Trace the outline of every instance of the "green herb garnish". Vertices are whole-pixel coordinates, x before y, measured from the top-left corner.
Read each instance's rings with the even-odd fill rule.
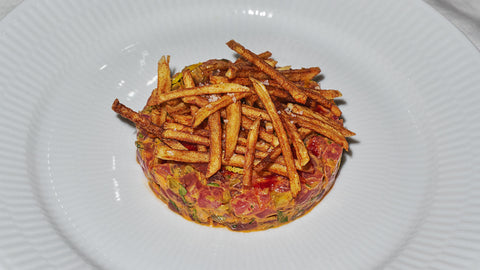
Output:
[[[281,211],[277,211],[277,221],[281,223],[289,222],[288,221],[288,216],[285,216],[283,212]]]
[[[217,183],[211,182],[212,183],[207,183],[207,186],[219,187],[221,186]]]

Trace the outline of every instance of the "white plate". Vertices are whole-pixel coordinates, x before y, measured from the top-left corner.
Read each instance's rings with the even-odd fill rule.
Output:
[[[357,1],[31,1],[23,4],[0,23],[0,164],[0,264],[9,269],[176,269],[480,269],[480,208],[479,153],[480,55],[457,30],[421,1],[368,0]],[[185,65],[212,58],[233,58],[233,54],[224,43],[232,38],[256,52],[270,50],[281,65],[291,64],[295,67],[320,66],[323,74],[322,87],[342,90],[344,97],[341,105],[348,128],[357,132],[334,189],[311,213],[288,225],[262,232],[240,233],[197,225],[173,213],[149,191],[144,177],[135,160],[134,129],[111,111],[111,102],[117,97],[129,106],[139,110],[155,85],[156,61],[164,54],[171,54],[171,64],[177,71]]]

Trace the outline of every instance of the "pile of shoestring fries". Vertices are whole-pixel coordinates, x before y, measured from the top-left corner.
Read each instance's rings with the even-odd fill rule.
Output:
[[[142,112],[136,112],[115,100],[111,108],[123,117],[132,121],[141,132],[160,139],[161,143],[155,149],[155,156],[162,160],[190,163],[207,163],[206,179],[210,177],[220,170],[222,166],[237,167],[236,171],[243,174],[243,187],[250,186],[254,175],[273,173],[288,177],[291,190],[294,196],[301,190],[299,171],[311,171],[309,154],[303,139],[313,133],[320,134],[348,150],[347,138],[356,134],[344,128],[340,110],[333,99],[342,96],[338,90],[322,90],[314,79],[321,71],[318,67],[295,69],[288,67],[276,67],[277,62],[271,58],[272,54],[268,51],[257,55],[233,40],[226,44],[241,56],[234,62],[223,60],[211,60],[187,67],[172,78],[169,65],[169,56],[161,58],[158,64],[158,82]]]

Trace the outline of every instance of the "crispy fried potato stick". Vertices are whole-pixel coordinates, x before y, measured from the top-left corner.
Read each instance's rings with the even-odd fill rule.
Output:
[[[164,104],[161,105],[164,110],[169,114],[184,114],[189,112],[190,110],[190,109],[185,103],[181,102],[179,103],[174,105]]]
[[[236,102],[227,106],[226,111],[226,121],[227,119],[225,130],[225,154],[224,156],[226,160],[229,160],[233,154],[237,145],[237,140],[241,125],[241,102]]]
[[[235,149],[235,153],[245,155],[247,150],[247,147],[242,145],[237,145]],[[270,153],[259,151],[261,150],[256,149],[255,154],[255,158],[262,159],[268,156],[269,154]]]
[[[287,134],[284,128],[281,120],[278,114],[274,104],[265,87],[262,83],[255,79],[251,78],[254,86],[255,91],[264,105],[266,110],[270,117],[275,131],[277,135],[282,152],[285,160],[287,171],[289,176],[290,184],[291,191],[293,196],[297,195],[301,188],[300,183],[300,179],[296,169],[295,164],[290,146],[288,139]]]
[[[285,163],[283,159],[280,155],[281,155],[281,150],[280,146],[276,146],[273,150],[269,152],[266,156],[262,156],[258,155],[257,157],[261,159],[255,166],[254,169],[257,173],[259,173],[264,170],[268,165],[273,163],[275,162],[284,165]],[[312,133],[313,133],[313,131],[309,129],[302,127],[301,127],[297,130],[302,140]],[[304,165],[302,166],[298,160],[295,160],[295,164],[298,170],[304,171],[308,171],[312,169],[313,168],[309,168]],[[257,151],[258,152],[259,152],[263,154],[263,152]]]
[[[199,107],[203,107],[209,104],[209,102],[206,98],[199,96],[188,96],[183,98],[182,97],[182,101],[189,104],[193,104]]]
[[[245,162],[243,167],[244,169],[243,181],[243,185],[247,187],[251,185],[252,176],[253,172],[252,170],[256,151],[255,146],[257,142],[259,132],[260,122],[260,118],[257,118],[252,124],[248,134],[247,141],[247,150],[245,156]]]
[[[178,123],[170,122],[165,122],[162,127],[166,130],[170,130],[183,132],[191,134],[199,135],[200,136],[207,137],[207,139],[210,135],[210,133],[208,130],[202,129],[194,129],[189,126],[183,125]]]
[[[282,151],[281,147],[279,146],[277,146],[270,152],[268,156],[263,158],[260,162],[255,165],[254,169],[257,173],[263,171],[268,165],[272,163],[281,155]]]
[[[308,151],[295,125],[292,121],[288,119],[288,116],[285,111],[282,111],[281,117],[282,116],[283,123],[288,133],[296,154],[297,159],[299,160],[300,164],[301,167],[305,166],[310,160],[310,155],[309,157]]]
[[[306,138],[309,135],[313,133],[313,131],[309,129],[303,127],[299,127],[301,128],[298,128],[298,131],[302,139]]]
[[[158,63],[157,74],[157,88],[153,90],[152,94],[148,100],[146,105],[148,106],[159,105],[158,98],[162,93],[170,92],[171,88],[171,79],[170,70],[169,66],[170,56],[164,57],[166,56],[162,56]]]
[[[165,57],[163,55],[158,63],[157,72],[157,89],[158,89],[160,93],[166,93],[171,91],[171,72],[169,66],[170,56]]]
[[[156,136],[158,136],[164,131],[161,127],[154,124],[150,122],[147,118],[143,117],[138,113],[132,110],[124,105],[120,103],[118,99],[115,99],[115,100],[112,105],[112,110],[118,113],[118,114],[134,123],[137,127],[138,128],[146,131],[147,132]]]
[[[171,91],[171,79],[170,70],[169,66],[170,56],[162,56],[158,63],[157,68],[157,87],[152,93],[147,102],[146,106],[158,105],[158,97],[163,93]],[[159,106],[159,113],[154,114],[154,122],[159,125],[163,124],[166,120],[167,116],[167,112],[163,106]]]
[[[256,145],[256,149],[263,152],[267,152],[272,151],[270,150],[274,147],[264,141],[258,140]],[[238,137],[237,140],[237,144],[244,146],[248,145],[247,144],[247,139],[243,137]]]
[[[210,83],[214,84],[229,83],[229,78],[228,78],[224,76],[215,75],[211,75],[209,78]]]
[[[307,97],[294,83],[290,81],[282,74],[263,60],[253,53],[238,43],[233,40],[226,43],[230,48],[238,53],[271,77],[278,82],[279,82],[282,87],[287,90],[294,99],[301,104],[305,104]]]
[[[270,117],[267,111],[257,108],[247,105],[242,104],[242,114],[248,117],[249,118],[254,119],[259,117],[263,120],[265,120],[270,121]]]
[[[281,88],[280,88],[276,86],[269,85],[265,85],[270,95],[275,97],[280,98],[289,102],[295,102],[295,100],[291,97],[289,93]]]
[[[179,150],[173,149],[167,146],[160,145],[156,147],[157,152],[155,157],[165,160],[171,160],[179,162],[192,163],[209,163],[209,154],[204,152],[192,151]]]
[[[265,121],[265,130],[268,134],[269,133],[273,134],[273,124],[272,126],[271,122],[269,122]]]
[[[264,128],[260,127],[259,130],[259,137],[269,143],[273,145],[273,146],[277,146],[279,144],[278,139],[274,134],[270,133],[267,132]],[[253,121],[247,117],[243,116],[241,119],[241,124],[243,128],[247,129],[251,129],[252,124],[253,126],[254,121]]]
[[[299,125],[306,128],[314,131],[320,134],[321,134],[337,143],[343,147],[344,149],[348,151],[348,143],[343,135],[339,132],[335,130],[330,128],[326,128],[325,125],[318,125],[311,123],[313,122],[302,117],[295,117],[289,116],[289,120],[293,121]]]
[[[310,68],[295,69],[285,70],[276,70],[281,74],[287,79],[293,82],[302,81],[308,81],[312,79],[321,72],[318,67],[312,67]],[[270,79],[270,76],[262,71],[257,69],[247,68],[243,69],[235,70],[235,78],[247,78],[252,77],[259,80],[266,80]],[[230,69],[234,70],[233,68]]]
[[[165,129],[161,135],[162,138],[171,139],[176,139],[174,140],[182,141],[194,144],[198,144],[208,146],[210,145],[210,142],[209,138],[201,136],[183,132],[179,131],[170,130],[166,130]]]
[[[337,122],[332,119],[318,113],[317,113],[309,108],[296,104],[289,103],[287,106],[291,111],[297,115],[297,117],[302,118],[307,121],[312,121],[313,125],[314,124],[325,126],[326,129],[328,126],[340,132],[343,136],[347,137],[354,136],[355,133],[347,129]],[[309,120],[308,118],[316,119],[314,120]]]
[[[266,169],[266,170],[283,176],[288,177],[287,169],[285,165],[282,165],[278,163],[271,163]],[[227,165],[237,167],[242,167],[245,162],[245,156],[241,155],[234,154],[230,160],[228,161],[223,160],[223,165]],[[254,163],[258,162],[258,160],[255,160]]]
[[[260,58],[265,60],[271,57],[272,55],[273,54],[269,51],[266,51],[256,55]],[[245,58],[241,56],[235,61],[234,65],[249,64],[250,64]]]
[[[279,62],[274,60],[270,58],[269,59],[265,59],[265,62],[274,68],[275,68],[277,63]]]
[[[163,142],[167,145],[173,149],[180,150],[189,150],[183,144],[178,141],[174,139],[163,139]]]
[[[312,166],[309,166],[310,163],[304,166],[301,165],[299,160],[297,159],[294,160],[295,164],[295,165],[298,171],[308,172],[312,172]],[[281,155],[275,159],[274,162],[274,163],[282,165],[285,165],[285,161],[283,157]]]
[[[235,78],[231,80],[232,83],[241,84],[239,85],[248,86],[252,86],[252,83],[249,78]]]
[[[303,89],[305,94],[310,98],[315,101],[322,106],[328,109],[336,116],[340,116],[341,112],[339,108],[335,104],[333,101],[326,98],[324,96],[317,92],[310,89],[304,88],[306,89]]]
[[[194,116],[199,109],[199,107],[195,105],[191,104],[189,104],[190,112],[191,116],[194,117]]]
[[[313,89],[312,91],[318,92],[321,95],[327,99],[331,100],[340,97],[342,97],[342,93],[340,91],[333,89]]]
[[[158,126],[160,126],[165,122],[167,114],[165,110],[162,108],[163,109],[159,110],[152,111],[152,113],[150,116],[150,121],[154,124]]]
[[[158,97],[158,104],[171,100],[185,97],[190,96],[194,96],[210,94],[235,93],[246,93],[251,92],[249,88],[238,84],[230,83],[223,83],[225,84],[209,85],[197,87],[181,90],[174,91],[163,94]]]
[[[176,114],[178,115],[173,115],[171,116],[173,120],[177,123],[184,125],[189,126],[191,125],[193,121],[193,117],[190,115],[180,115]]]
[[[194,119],[192,127],[194,128],[201,124],[205,119],[215,112],[233,103],[240,102],[241,99],[251,94],[249,93],[236,93],[234,94],[230,94],[224,95],[219,99],[216,101],[210,103],[205,106],[200,108],[196,113]]]
[[[185,88],[191,88],[195,87],[195,83],[191,74],[191,71],[187,69],[184,69],[182,72],[183,83]]]
[[[208,122],[210,130],[210,157],[209,162],[207,168],[206,177],[209,178],[214,174],[221,168],[222,154],[222,136],[221,119],[220,112],[216,111],[208,117]]]
[[[280,72],[287,78],[291,81],[309,81],[311,80],[321,72],[320,68],[318,67],[309,67],[311,68],[292,69],[281,71]]]

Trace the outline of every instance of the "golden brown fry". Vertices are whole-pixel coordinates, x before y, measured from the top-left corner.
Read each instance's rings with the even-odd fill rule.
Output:
[[[228,60],[222,59],[220,60],[216,59],[212,59],[207,61],[206,61],[197,65],[191,70],[192,76],[192,77],[197,84],[201,83],[205,83],[213,72],[220,71],[225,71],[233,64]]]
[[[165,160],[170,160],[179,162],[192,163],[209,163],[209,157],[208,153],[206,153],[195,151],[176,150],[169,147],[160,145],[156,147],[157,149],[156,157]]]
[[[156,125],[160,126],[165,122],[167,117],[167,113],[164,108],[160,108],[160,110],[158,110],[152,111],[151,118],[151,122],[155,124]]]
[[[294,148],[296,155],[297,159],[299,160],[300,164],[301,167],[305,166],[310,160],[310,155],[309,157],[308,151],[294,123],[289,118],[288,120],[288,116],[285,111],[282,111],[282,119],[285,127],[289,135],[290,140]]]
[[[269,122],[265,121],[265,131],[268,133],[273,134],[273,124],[272,126],[271,122]],[[278,141],[278,138],[277,139]]]
[[[232,65],[231,61],[224,59],[211,59],[209,60],[204,62],[199,66],[202,70],[204,72],[209,72],[219,70],[226,70]]]
[[[342,97],[342,93],[340,91],[332,89],[315,89],[311,91],[316,91],[318,92],[327,99],[331,100],[340,97]]]
[[[266,169],[266,170],[282,176],[288,177],[286,166],[278,163],[271,163]],[[223,165],[227,165],[237,167],[242,167],[245,162],[245,157],[242,155],[234,154],[230,160],[228,161],[223,160]],[[255,160],[254,163],[258,163],[258,160]]]
[[[179,131],[171,130],[164,130],[162,134],[161,135],[162,138],[170,139],[174,139],[180,141],[186,142],[194,144],[198,144],[208,146],[210,145],[210,141],[209,138],[197,135]]]
[[[277,146],[279,144],[278,139],[276,136],[271,133],[269,133],[262,127],[260,127],[259,130],[259,137],[269,143],[273,145],[273,146]],[[253,126],[254,121],[253,121],[247,117],[243,116],[241,119],[241,124],[243,128],[247,129],[251,129],[252,124]]]
[[[169,64],[170,56],[164,57],[166,56],[162,56],[158,63],[157,74],[157,87],[152,93],[146,104],[147,106],[151,106],[160,104],[159,100],[159,96],[163,93],[170,92],[171,88],[171,78]]]
[[[260,58],[265,60],[271,57],[272,55],[273,54],[269,51],[266,51],[256,55]],[[240,57],[235,61],[234,65],[245,64],[250,64],[244,57]]]
[[[258,100],[258,96],[256,95],[251,95],[247,97],[246,96],[245,103],[250,106],[254,106],[254,105]]]
[[[242,114],[248,117],[248,118],[255,119],[259,117],[263,120],[265,120],[270,121],[270,117],[267,111],[261,109],[246,105],[242,105]]]
[[[234,79],[236,76],[236,69],[232,67],[231,67],[226,71],[225,76],[229,79]]]
[[[302,139],[306,138],[309,135],[313,133],[313,131],[309,129],[303,127],[299,127],[301,128],[298,128],[298,131]]]
[[[262,159],[255,165],[254,170],[258,173],[264,170],[268,165],[273,163],[276,162],[283,165],[285,164],[284,160],[280,157],[281,153],[281,148],[280,146],[276,146],[273,150],[269,152],[266,156],[262,157],[263,156],[257,156]],[[298,128],[298,132],[302,140],[312,133],[313,131],[309,129],[303,127],[299,127],[301,128]],[[306,168],[305,164],[304,166],[300,165],[300,163],[295,160],[295,164],[297,168],[297,170],[306,171],[313,169],[311,168]]]
[[[305,104],[307,97],[294,83],[289,80],[282,74],[256,55],[238,43],[233,40],[226,43],[230,48],[238,53],[271,77],[278,82],[279,82],[282,87],[287,90],[294,99],[301,104]]]
[[[200,136],[207,137],[207,139],[210,135],[210,133],[208,130],[202,129],[194,129],[189,126],[184,125],[177,123],[169,122],[165,122],[162,127],[166,130],[170,130],[183,132],[191,134],[199,135]]]
[[[255,79],[251,78],[254,86],[255,91],[264,105],[266,110],[270,117],[275,131],[277,135],[279,142],[285,161],[287,170],[289,177],[291,190],[294,197],[297,195],[301,188],[300,183],[300,178],[297,172],[294,161],[293,156],[285,129],[284,128],[281,120],[278,114],[274,104],[265,87],[262,83]]]
[[[242,145],[237,145],[235,149],[235,153],[245,155],[247,150],[247,147]],[[255,158],[262,159],[268,156],[269,154],[270,153],[259,151],[261,150],[256,149],[255,154]]]
[[[208,116],[217,111],[233,103],[240,102],[241,99],[251,94],[249,93],[237,93],[233,94],[230,94],[224,95],[219,99],[215,101],[210,103],[203,107],[199,109],[195,115],[192,127],[196,127],[202,123]]]
[[[167,145],[173,149],[180,150],[189,150],[183,144],[178,141],[174,139],[163,139],[163,142]]]
[[[276,97],[286,100],[290,102],[295,102],[288,92],[279,87],[268,85],[266,85],[266,87],[270,95]]]
[[[227,106],[226,111],[226,118],[225,139],[226,143],[225,144],[225,160],[229,160],[233,154],[237,145],[237,140],[240,129],[241,123],[241,102],[236,102]]]
[[[255,146],[257,142],[259,132],[260,122],[260,118],[257,118],[252,124],[248,134],[247,141],[247,150],[245,156],[244,172],[243,181],[243,185],[247,187],[251,185],[251,181],[253,172],[252,169],[254,164],[253,164],[255,156],[255,150],[256,152]]]
[[[265,62],[274,68],[276,67],[276,65],[278,62],[270,58],[266,59],[265,58]]]
[[[180,103],[173,105],[166,104],[162,104],[162,108],[169,114],[182,114],[189,113],[190,111],[190,109],[185,103],[181,102]]]
[[[286,70],[290,70],[292,67],[290,65],[286,65],[288,66],[277,67],[276,70],[282,71]]]
[[[299,160],[297,159],[294,160],[295,164],[295,165],[298,171],[308,172],[312,172],[313,167],[309,166],[310,163],[309,163],[304,166],[301,165]],[[278,156],[274,161],[274,163],[282,165],[285,165],[285,161],[283,157],[284,156]]]
[[[209,104],[209,102],[206,98],[199,96],[188,96],[183,98],[182,97],[182,101],[186,103],[195,105],[199,107],[203,107]]]
[[[199,109],[199,107],[195,105],[191,104],[189,105],[190,111],[190,113],[193,118],[194,116]]]
[[[260,140],[258,140],[256,146],[257,151],[268,152],[274,147],[264,141]],[[237,144],[244,146],[248,145],[247,144],[247,139],[243,137],[238,137],[237,140]]]
[[[344,127],[339,123],[332,119],[325,116],[321,114],[317,113],[309,108],[296,104],[289,103],[287,106],[292,112],[298,115],[298,117],[303,118],[308,122],[310,117],[316,120],[310,120],[314,124],[325,126],[326,129],[328,126],[340,132],[343,136],[348,137],[353,136],[356,134],[349,130]]]
[[[216,111],[208,117],[208,122],[210,130],[210,152],[209,157],[210,157],[207,169],[206,176],[208,178],[214,174],[221,168],[222,154],[222,141],[221,143],[222,138],[221,119],[220,112]]]
[[[170,56],[165,57],[163,55],[158,63],[157,74],[157,90],[158,88],[160,93],[165,93],[170,92],[171,88],[171,72],[169,66]]]
[[[321,72],[320,68],[316,67],[311,67],[309,68],[293,69],[281,71],[282,74],[291,81],[309,81],[311,80]]]
[[[132,110],[124,105],[120,103],[118,99],[115,99],[115,100],[112,105],[112,110],[118,113],[118,114],[134,123],[135,123],[136,127],[156,136],[158,136],[164,131],[161,127],[154,124],[150,122],[147,118],[143,117],[138,113]]]
[[[227,83],[229,82],[229,78],[228,78],[224,76],[215,75],[211,75],[209,78],[210,83],[215,84]]]
[[[197,145],[197,150],[200,152],[207,152],[208,150],[206,146],[202,145]]]
[[[318,67],[312,67],[310,68],[293,69],[285,70],[277,70],[279,74],[281,74],[287,79],[292,82],[302,81],[308,81],[312,79],[321,72]],[[255,69],[251,68],[237,69],[235,72],[235,78],[247,78],[252,77],[259,80],[266,80],[270,79],[270,76],[261,70]],[[296,85],[295,83],[292,84]]]
[[[305,94],[310,98],[315,101],[320,105],[330,110],[337,117],[341,115],[341,111],[340,110],[335,104],[332,100],[327,99],[319,93],[310,89],[304,88],[306,89],[303,89]]]
[[[264,157],[260,162],[255,165],[254,169],[257,173],[262,171],[272,163],[279,157],[282,152],[282,150],[280,146],[277,146],[270,152],[268,156]]]
[[[316,125],[319,123],[313,124],[310,119],[306,119],[303,117],[296,116],[296,117],[289,116],[289,119],[301,126],[307,128],[325,136],[326,137],[332,140],[340,145],[346,150],[348,151],[348,143],[343,135],[339,132],[334,129],[328,128],[323,125]]]
[[[193,117],[190,115],[171,115],[172,119],[177,123],[184,125],[190,126],[191,125],[193,121]]]
[[[249,78],[233,78],[235,79],[231,80],[231,83],[234,83],[239,84],[245,86],[252,86],[252,83]]]
[[[158,98],[157,104],[163,103],[170,100],[191,96],[205,95],[210,94],[237,93],[250,93],[250,88],[238,84],[230,83],[223,83],[225,84],[209,85],[180,90],[170,92],[160,95]]]
[[[185,69],[182,71],[183,77],[182,75],[184,87],[187,88],[191,88],[195,87],[195,83],[191,74],[191,71],[187,69]]]

